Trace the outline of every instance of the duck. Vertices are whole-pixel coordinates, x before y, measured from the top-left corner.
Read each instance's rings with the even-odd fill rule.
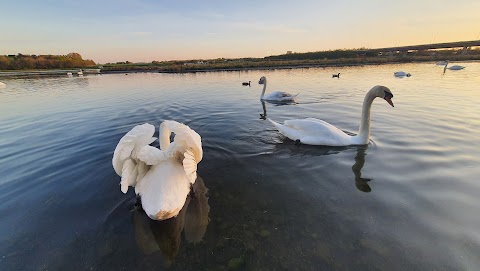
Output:
[[[259,84],[263,84],[264,85],[260,98],[261,101],[280,102],[280,103],[285,102],[293,102],[298,94],[294,95],[290,94],[286,92],[282,92],[278,91],[272,92],[267,95],[265,95],[265,93],[267,85],[267,80],[265,76],[262,76],[259,80]]]
[[[245,86],[250,86],[251,82],[252,81],[247,81],[249,82],[243,82],[242,85]]]
[[[332,78],[339,78],[340,77],[340,73],[336,74],[332,74]]]
[[[319,119],[313,118],[286,120],[283,125],[270,119],[269,120],[278,130],[282,134],[286,137],[298,143],[310,145],[337,146],[362,145],[368,144],[370,133],[370,112],[372,104],[375,98],[379,97],[385,99],[393,108],[394,106],[392,101],[393,95],[389,88],[382,86],[374,86],[371,90],[366,93],[362,108],[362,112],[358,134],[353,136],[348,134],[331,124],[325,121]]]
[[[161,221],[177,216],[184,205],[187,197],[197,177],[197,165],[203,158],[202,144],[200,135],[186,125],[172,120],[165,120],[160,124],[159,133],[160,149],[149,145],[157,139],[153,136],[156,128],[148,122],[134,127],[120,139],[114,151],[112,162],[113,167],[116,173],[121,176],[120,189],[123,193],[127,193],[129,187],[134,187],[136,195],[140,198],[142,208],[151,219]],[[176,135],[171,143],[170,139],[172,131]]]
[[[445,74],[446,69],[453,70],[461,70],[465,68],[464,66],[459,65],[455,65],[453,66],[447,67],[449,63],[449,61],[445,61],[444,72]]]
[[[412,75],[409,73],[407,73],[403,71],[396,71],[398,72],[394,72],[394,76],[397,77],[409,77]]]
[[[0,82],[0,88],[5,88],[6,86],[6,84],[2,82]]]

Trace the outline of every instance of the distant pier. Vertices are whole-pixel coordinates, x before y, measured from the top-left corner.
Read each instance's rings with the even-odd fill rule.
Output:
[[[358,50],[359,53],[374,53],[385,54],[397,52],[400,53],[405,53],[415,51],[422,51],[440,49],[462,48],[462,53],[466,53],[471,47],[480,46],[480,40],[475,40],[473,41],[464,41],[444,43],[425,44],[421,45],[402,46],[381,48]]]

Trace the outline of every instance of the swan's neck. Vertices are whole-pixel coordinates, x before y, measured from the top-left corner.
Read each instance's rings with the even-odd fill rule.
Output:
[[[267,85],[267,81],[265,78],[264,82],[263,86],[264,85],[260,98],[261,100],[265,97],[264,96],[266,89]]]
[[[372,92],[369,92],[365,97],[362,108],[361,120],[359,128],[358,137],[360,141],[359,143],[362,144],[367,144],[369,140],[370,132],[370,114],[371,108],[373,101],[376,97]]]

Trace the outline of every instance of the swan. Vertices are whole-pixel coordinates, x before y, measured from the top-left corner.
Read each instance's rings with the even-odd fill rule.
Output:
[[[186,242],[193,243],[197,243],[202,241],[207,229],[209,222],[209,216],[210,208],[208,202],[207,189],[201,177],[198,177],[192,187],[192,192],[187,197],[185,204],[182,209],[176,217],[165,221],[155,221],[150,219],[141,208],[136,204],[132,214],[132,219],[134,230],[136,243],[142,252],[148,255],[158,251],[160,251],[166,261],[169,265],[173,263],[181,245],[182,240],[181,236],[183,231]]]
[[[340,73],[336,74],[332,74],[332,78],[339,78],[340,77]]]
[[[242,85],[245,86],[250,86],[251,82],[252,81],[247,81],[249,82],[242,82]]]
[[[121,178],[121,192],[126,193],[129,186],[135,187],[135,192],[140,198],[142,206],[148,216],[155,220],[165,220],[176,216],[183,207],[192,185],[197,177],[197,164],[202,160],[203,154],[200,135],[186,125],[170,120],[164,120],[160,126],[159,133],[160,149],[149,145],[157,139],[153,137],[156,127],[147,123],[136,126],[121,138],[115,149],[112,161],[115,171]],[[170,136],[172,132],[176,135],[171,143]]]
[[[0,88],[5,88],[6,86],[6,84],[2,82],[0,82]]]
[[[294,95],[289,94],[289,93],[277,91],[271,93],[267,95],[264,95],[266,90],[267,82],[266,76],[262,76],[259,81],[259,84],[263,84],[264,85],[260,98],[260,100],[275,102],[293,102],[295,98],[298,94]]]
[[[465,68],[464,66],[457,65],[451,66],[447,68],[447,67],[449,63],[448,61],[445,61],[444,72],[445,74],[446,69],[453,70],[461,70]]]
[[[393,95],[391,91],[386,86],[375,86],[366,94],[363,103],[361,120],[358,134],[354,136],[349,135],[336,127],[322,120],[312,118],[302,119],[286,120],[283,125],[269,119],[279,131],[281,133],[290,139],[304,144],[313,145],[338,146],[361,145],[369,143],[370,129],[370,111],[373,101],[376,97],[380,97],[386,100],[392,107],[394,106],[392,101]]]
[[[80,76],[83,76],[83,72],[84,71],[80,70],[76,73]]]
[[[405,77],[410,77],[411,75],[412,74],[401,71],[396,71],[398,72],[394,72],[394,76],[397,77],[403,77],[407,76]]]

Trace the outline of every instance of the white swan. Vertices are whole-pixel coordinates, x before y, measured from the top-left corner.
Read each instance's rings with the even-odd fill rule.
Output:
[[[365,96],[362,108],[362,115],[358,134],[354,136],[349,135],[332,125],[322,120],[311,118],[304,119],[286,120],[283,125],[275,122],[269,119],[283,135],[295,141],[305,144],[314,145],[337,146],[360,145],[366,144],[369,142],[370,130],[370,111],[373,101],[376,97],[380,97],[386,100],[392,107],[394,106],[392,101],[393,95],[391,91],[386,86],[375,86]]]
[[[6,86],[6,84],[2,82],[0,82],[0,88],[5,88]]]
[[[397,77],[410,77],[411,75],[412,74],[401,71],[396,71],[398,72],[394,72],[394,76]]]
[[[176,216],[182,208],[193,184],[196,179],[197,164],[202,160],[203,155],[201,137],[186,125],[174,121],[166,120],[161,123],[159,133],[160,149],[149,145],[155,140],[154,135],[155,127],[147,123],[136,126],[124,136],[120,140],[114,152],[112,163],[117,174],[122,177],[120,183],[122,192],[126,193],[129,186],[135,187],[135,193],[140,196],[143,208],[149,217],[155,220],[164,220]],[[174,141],[170,143],[170,136],[173,131],[175,135]]]
[[[444,72],[445,74],[446,69],[453,70],[461,70],[465,68],[464,66],[456,65],[448,67],[447,67],[449,63],[448,61],[445,61]]]
[[[260,100],[275,102],[293,102],[295,98],[298,94],[294,95],[290,94],[286,92],[282,92],[278,91],[272,92],[267,95],[265,95],[266,88],[267,84],[266,76],[262,76],[259,81],[259,84],[263,84],[264,85],[260,98]]]

